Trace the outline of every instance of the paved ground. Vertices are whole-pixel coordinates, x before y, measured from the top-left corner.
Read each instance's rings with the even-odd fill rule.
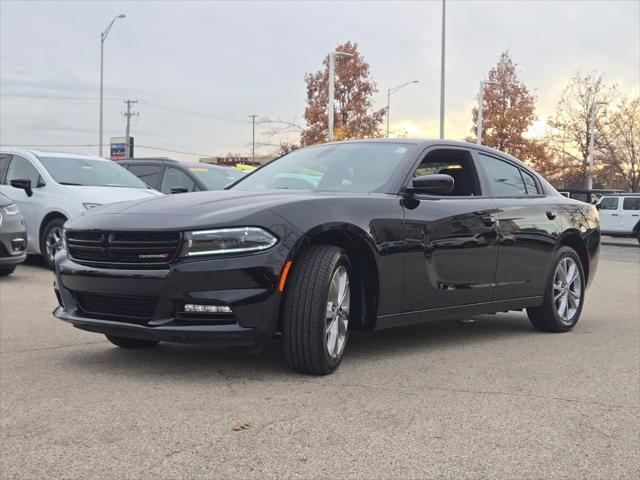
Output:
[[[156,349],[133,352],[116,349],[97,335],[79,331],[50,317],[55,301],[51,288],[51,274],[33,261],[0,283],[0,477],[5,478],[287,478],[552,478],[637,478],[640,459],[640,298],[640,248],[606,246],[595,285],[589,290],[585,311],[579,325],[569,334],[544,334],[534,331],[522,313],[478,317],[473,323],[445,322],[383,332],[352,335],[346,359],[337,374],[317,379],[288,372],[275,343],[261,357],[216,352],[204,347],[162,345]],[[237,421],[249,422],[249,429],[235,432],[230,427]]]

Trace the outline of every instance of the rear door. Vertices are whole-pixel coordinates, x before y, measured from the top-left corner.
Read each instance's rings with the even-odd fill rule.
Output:
[[[620,200],[618,197],[610,196],[606,196],[601,199],[597,206],[599,213],[601,232],[616,233],[621,231],[620,220]]]
[[[621,223],[621,230],[625,233],[629,233],[633,232],[636,225],[640,220],[640,196],[631,196],[627,197],[622,197],[622,209],[620,213]]]
[[[455,185],[452,194],[444,196],[417,194],[413,197],[404,199],[406,256],[403,307],[406,312],[473,304],[491,301],[497,258],[497,211],[495,201],[483,195],[470,150],[465,148],[434,147],[425,154],[412,176],[444,172],[454,177]]]
[[[475,152],[485,173],[487,182],[498,208],[499,223],[498,256],[493,301],[543,295],[555,245],[562,230],[561,219],[558,213],[560,207],[554,201],[552,196],[545,195],[539,182],[536,177],[514,162],[502,157]]]

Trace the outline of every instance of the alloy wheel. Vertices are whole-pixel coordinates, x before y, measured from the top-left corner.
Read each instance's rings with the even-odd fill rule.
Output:
[[[333,358],[339,357],[345,345],[349,319],[350,293],[349,280],[347,269],[343,266],[339,266],[335,271],[331,280],[327,304],[326,315],[326,344],[329,355]]]
[[[579,308],[581,300],[581,291],[582,287],[579,268],[575,261],[569,257],[563,257],[559,263],[554,274],[553,297],[554,307],[562,322],[566,325],[571,325]]]
[[[55,255],[60,249],[62,244],[62,227],[54,226],[47,233],[45,239],[46,253],[47,257],[51,263],[53,263]]]

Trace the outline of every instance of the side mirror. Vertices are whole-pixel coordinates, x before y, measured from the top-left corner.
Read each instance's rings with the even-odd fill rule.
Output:
[[[411,186],[407,187],[406,191],[411,194],[421,193],[423,194],[446,195],[452,193],[454,186],[454,179],[450,175],[444,174],[432,174],[428,175],[424,175],[416,177],[412,180]]]
[[[33,193],[32,187],[30,179],[25,179],[22,178],[18,179],[12,179],[10,182],[11,186],[15,188],[22,189],[24,190],[27,195],[27,196],[32,197]]]
[[[596,209],[600,210],[601,208],[601,204],[597,204],[595,205]]]
[[[170,189],[171,194],[186,193],[188,192],[188,188],[183,186],[175,186]]]

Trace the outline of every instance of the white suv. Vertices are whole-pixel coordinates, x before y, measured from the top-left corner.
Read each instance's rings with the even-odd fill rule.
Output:
[[[63,224],[67,220],[80,214],[87,209],[107,203],[148,198],[163,195],[151,189],[134,175],[114,162],[99,157],[8,148],[0,149],[0,192],[15,202],[24,216],[28,234],[27,253],[41,254],[48,266],[52,267],[55,254],[59,248]]]
[[[623,194],[606,195],[601,198],[596,205],[599,211],[600,223],[601,232],[606,235],[636,237],[640,244],[640,193],[630,194]]]

